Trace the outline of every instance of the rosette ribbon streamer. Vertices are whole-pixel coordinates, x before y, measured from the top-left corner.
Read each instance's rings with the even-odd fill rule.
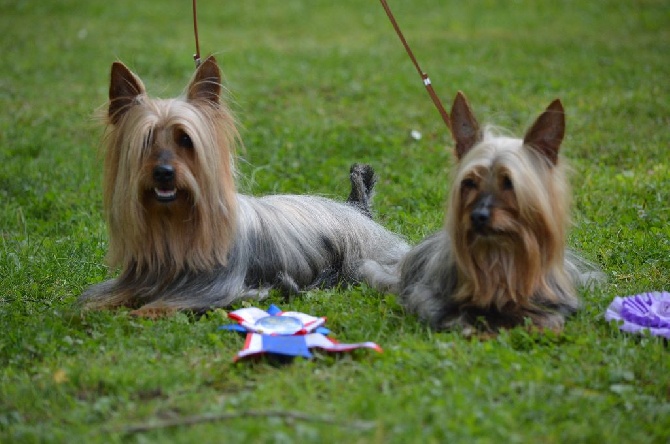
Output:
[[[360,348],[368,348],[382,353],[381,347],[375,343],[369,342],[348,344],[340,343],[326,336],[331,332],[324,325],[326,321],[326,317],[317,317],[299,312],[285,312],[275,305],[271,305],[267,311],[254,307],[243,308],[229,313],[228,317],[237,323],[221,326],[222,330],[234,331],[246,334],[244,348],[235,355],[234,362],[246,357],[264,354],[272,354],[291,357],[301,356],[308,359],[314,357],[309,349],[316,348],[329,352],[346,352]]]

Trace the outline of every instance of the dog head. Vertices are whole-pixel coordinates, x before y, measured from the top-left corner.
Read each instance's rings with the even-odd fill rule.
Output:
[[[113,266],[160,267],[177,270],[185,268],[207,269],[218,263],[225,263],[227,250],[234,230],[236,208],[233,157],[238,136],[232,115],[221,100],[221,74],[214,58],[210,57],[199,66],[182,96],[174,99],[157,99],[149,97],[141,80],[122,63],[116,62],[112,65],[107,114],[108,130],[105,141],[105,160],[104,201],[110,232],[110,249],[108,260]]]
[[[551,267],[562,266],[570,194],[558,153],[564,136],[565,124],[564,110],[560,101],[556,100],[535,120],[522,139],[500,136],[491,128],[481,129],[464,95],[458,92],[451,111],[452,128],[457,161],[447,214],[447,229],[453,242],[456,259],[460,272],[477,287],[474,291],[481,305],[506,303],[505,298],[495,297],[503,294],[514,300],[528,298],[542,285],[543,277]]]

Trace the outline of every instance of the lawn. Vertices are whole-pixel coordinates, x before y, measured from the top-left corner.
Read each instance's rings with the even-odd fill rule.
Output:
[[[261,303],[328,317],[327,325],[341,342],[376,341],[385,352],[361,350],[340,357],[321,353],[314,359],[281,364],[268,360],[232,362],[245,339],[216,329],[228,321],[222,309],[197,318],[185,313],[157,321],[133,318],[124,310],[81,314],[73,304],[84,289],[114,273],[103,265],[108,239],[102,213],[100,140],[104,129],[97,116],[106,104],[110,63],[121,59],[142,77],[151,95],[169,97],[180,93],[193,71],[194,43],[190,1],[118,1],[105,2],[0,0],[0,48],[4,59],[0,71],[0,442],[449,442],[480,443],[668,442],[670,438],[670,354],[667,341],[654,337],[625,335],[602,318],[613,297],[670,288],[670,63],[670,4],[665,0],[613,1],[390,0],[396,17],[446,107],[459,89],[466,93],[480,121],[493,123],[519,135],[553,99],[560,96],[566,109],[568,129],[563,153],[571,162],[574,203],[570,245],[602,268],[608,279],[601,287],[581,294],[585,305],[560,335],[515,329],[491,338],[432,332],[400,308],[395,297],[361,286],[347,289],[312,291],[288,301],[276,295]],[[238,162],[240,190],[247,193],[314,193],[343,199],[348,194],[348,167],[353,162],[370,162],[380,175],[374,209],[379,222],[414,243],[442,226],[452,160],[450,136],[378,2],[311,0],[217,2],[199,1],[200,49],[217,55],[245,145]]]

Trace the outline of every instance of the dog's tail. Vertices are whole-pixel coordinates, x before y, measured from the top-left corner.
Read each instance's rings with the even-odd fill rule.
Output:
[[[575,286],[591,291],[600,284],[606,282],[607,278],[605,273],[601,271],[597,265],[581,257],[579,254],[572,250],[566,250],[565,264],[565,268],[572,280]]]
[[[350,169],[351,192],[346,202],[360,210],[365,215],[372,219],[371,202],[374,192],[374,187],[377,181],[377,177],[372,167],[367,164],[353,164]]]

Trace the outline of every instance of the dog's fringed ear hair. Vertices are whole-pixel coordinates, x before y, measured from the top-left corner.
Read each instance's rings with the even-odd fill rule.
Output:
[[[109,98],[108,117],[111,123],[116,124],[129,108],[136,103],[136,98],[146,92],[142,81],[134,74],[121,62],[113,62],[111,69],[111,78],[109,92]]]
[[[213,56],[209,56],[197,69],[192,80],[188,86],[187,99],[190,101],[202,100],[211,103],[218,104],[221,92],[221,76],[219,68],[215,59]]]
[[[565,116],[564,109],[560,100],[556,98],[537,119],[527,132],[524,138],[524,144],[534,149],[544,156],[555,166],[558,160],[558,152],[564,136],[565,130]]]
[[[472,111],[464,94],[460,90],[456,96],[453,103],[450,116],[452,127],[452,136],[456,144],[454,149],[459,160],[481,139],[481,134],[478,123]]]

